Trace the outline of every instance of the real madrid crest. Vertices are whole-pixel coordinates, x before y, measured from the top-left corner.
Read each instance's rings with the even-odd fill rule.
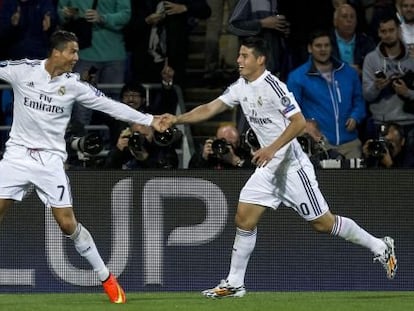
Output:
[[[280,98],[281,104],[286,107],[290,105],[291,102],[289,97],[288,96],[284,96]]]
[[[58,91],[58,94],[62,96],[66,93],[66,90],[64,86],[61,86]]]

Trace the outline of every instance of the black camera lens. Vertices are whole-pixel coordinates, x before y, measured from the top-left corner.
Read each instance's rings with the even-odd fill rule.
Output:
[[[304,136],[298,136],[297,139],[303,151],[307,154],[311,154],[312,149],[311,142],[309,138]]]
[[[78,151],[92,155],[96,155],[97,154],[103,150],[103,142],[102,138],[99,134],[95,133],[90,133],[86,135],[81,137],[74,137],[71,141],[70,145],[73,150]]]
[[[382,71],[380,70],[375,72],[375,77],[379,79],[384,79],[386,78],[386,74]]]
[[[176,142],[180,139],[182,138],[182,132],[176,128],[172,127],[167,129],[163,132],[159,132],[155,131],[154,134],[154,142],[159,146],[167,146],[171,145]]]
[[[128,143],[128,148],[134,153],[141,152],[144,150],[145,136],[138,132],[134,132],[129,138]]]
[[[226,154],[230,152],[230,150],[227,141],[224,139],[217,139],[212,142],[212,149],[214,154],[217,155],[221,156]]]
[[[252,149],[256,150],[260,149],[260,145],[256,135],[254,132],[250,127],[246,132],[246,142]]]
[[[387,152],[388,144],[385,140],[381,139],[376,139],[378,140],[374,140],[368,144],[368,151],[371,156],[376,157],[381,157]]]

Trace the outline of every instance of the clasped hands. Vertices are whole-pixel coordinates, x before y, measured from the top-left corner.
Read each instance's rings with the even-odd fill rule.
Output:
[[[157,131],[159,132],[163,132],[177,123],[177,116],[170,114],[166,113],[166,114],[154,116],[151,126]]]

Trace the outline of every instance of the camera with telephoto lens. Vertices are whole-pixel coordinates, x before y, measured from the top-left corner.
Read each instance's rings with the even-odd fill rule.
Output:
[[[230,151],[229,143],[224,139],[214,139],[211,146],[213,152],[213,156],[217,157],[221,157],[229,153]]]
[[[86,135],[79,137],[73,136],[75,137],[71,137],[70,144],[70,146],[73,150],[92,155],[95,155],[99,153],[103,150],[103,142],[102,138],[99,134],[95,133],[90,133]]]
[[[175,127],[170,127],[163,132],[159,132],[155,131],[154,134],[154,142],[159,146],[164,147],[172,145],[177,142],[181,139],[183,135],[181,131]]]
[[[147,159],[148,157],[148,153],[145,147],[146,139],[145,135],[139,132],[133,132],[128,128],[121,133],[121,137],[124,138],[128,138],[128,149],[133,156],[139,161],[143,161]]]
[[[145,136],[142,134],[138,132],[133,132],[129,137],[128,135],[129,140],[128,141],[128,147],[133,154],[134,154],[145,151],[144,145],[146,140]]]
[[[392,148],[393,148],[392,144],[382,137],[379,138],[372,141],[368,144],[368,151],[369,155],[374,157],[381,158],[382,158],[383,155],[387,153],[387,149],[391,154],[392,152]]]
[[[387,149],[390,154],[392,154],[393,149],[393,145],[384,137],[387,135],[388,131],[388,126],[385,124],[381,124],[379,132],[379,138],[375,139],[368,144],[368,154],[373,157],[380,158],[381,158],[387,153]]]

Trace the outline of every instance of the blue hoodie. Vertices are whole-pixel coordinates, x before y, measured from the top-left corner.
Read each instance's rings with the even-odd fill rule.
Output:
[[[321,131],[331,145],[340,145],[349,142],[358,138],[358,133],[356,129],[350,132],[346,129],[346,123],[349,118],[353,118],[358,124],[362,121],[366,114],[365,103],[362,94],[362,88],[360,80],[356,71],[348,65],[332,58],[333,67],[332,76],[332,84],[328,82],[315,67],[311,57],[308,61],[290,73],[288,77],[287,85],[290,91],[292,91],[306,119],[314,119],[318,124]]]

